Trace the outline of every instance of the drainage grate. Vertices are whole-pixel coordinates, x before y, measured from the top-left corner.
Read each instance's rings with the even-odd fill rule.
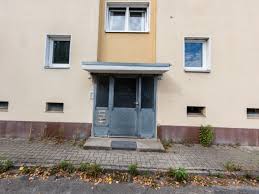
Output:
[[[128,141],[112,141],[111,144],[111,148],[114,150],[136,150],[137,148],[137,144],[136,142]]]

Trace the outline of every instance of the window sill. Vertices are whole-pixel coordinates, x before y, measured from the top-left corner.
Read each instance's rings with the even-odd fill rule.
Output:
[[[62,111],[45,111],[45,113],[65,113]]]
[[[123,33],[138,34],[148,34],[151,32],[149,31],[114,31],[106,30],[105,33]]]
[[[70,65],[66,64],[65,65],[61,65],[57,66],[53,65],[54,66],[50,65],[52,66],[49,65],[45,66],[45,69],[70,69]]]
[[[205,118],[206,116],[202,114],[187,114],[187,117],[198,117]]]
[[[8,112],[8,110],[6,109],[0,109],[0,112]]]
[[[259,116],[247,116],[247,119],[259,119]]]
[[[187,72],[200,73],[209,73],[212,71],[209,69],[198,69],[188,68],[184,68],[184,71]]]

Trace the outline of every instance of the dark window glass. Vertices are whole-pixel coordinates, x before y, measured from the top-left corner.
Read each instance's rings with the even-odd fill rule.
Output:
[[[154,106],[154,78],[152,77],[144,77],[142,78],[141,97],[141,107],[144,108],[153,108]]]
[[[47,103],[46,111],[49,112],[63,112],[64,107],[64,103]]]
[[[109,95],[109,77],[107,76],[101,76],[97,78],[97,86],[96,103],[96,107],[108,107]]]
[[[8,110],[8,105],[10,104],[6,101],[0,101],[0,111],[3,110],[5,111]]]
[[[185,66],[188,67],[202,67],[203,65],[203,52],[202,47],[203,49],[203,43],[193,42],[186,42],[185,45]]]
[[[259,117],[259,109],[255,108],[248,108],[247,111],[247,116],[250,117]]]
[[[114,107],[135,108],[136,106],[136,79],[132,78],[117,78],[115,79],[114,90]]]
[[[190,115],[196,115],[205,116],[205,107],[192,106],[188,106],[187,109],[187,114]]]
[[[69,64],[69,59],[70,45],[70,41],[54,41],[53,50],[53,63],[56,64]]]

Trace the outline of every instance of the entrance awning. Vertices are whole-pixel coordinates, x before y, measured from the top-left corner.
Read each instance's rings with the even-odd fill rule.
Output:
[[[170,64],[162,63],[155,63],[151,64],[147,63],[121,63],[103,62],[82,62],[82,68],[87,71],[91,73],[105,73],[124,74],[162,74],[170,70]]]

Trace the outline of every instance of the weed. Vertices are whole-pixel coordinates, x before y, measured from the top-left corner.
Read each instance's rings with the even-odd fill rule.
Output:
[[[166,150],[172,147],[172,141],[168,140],[162,140],[161,142],[163,146]]]
[[[168,170],[168,176],[175,179],[176,181],[181,182],[186,181],[188,177],[188,173],[187,173],[186,169],[182,168],[175,169],[171,168]]]
[[[212,126],[208,125],[206,126],[202,126],[200,127],[199,138],[200,144],[206,147],[212,146],[211,145],[214,139],[214,134]]]
[[[132,164],[128,166],[128,171],[130,175],[134,176],[138,175],[138,169],[136,168],[138,168],[137,164]]]
[[[30,168],[25,165],[24,165],[20,167],[19,170],[22,174],[29,174],[30,172]]]
[[[58,166],[60,170],[61,168],[64,172],[65,171],[69,173],[73,173],[75,170],[75,168],[72,163],[71,163],[67,161],[61,161]]]
[[[6,171],[10,170],[13,166],[13,162],[9,160],[0,160],[0,173],[6,172]]]
[[[229,161],[225,163],[224,166],[225,169],[230,172],[241,171],[242,169],[243,168],[239,165],[238,165],[231,161]]]

